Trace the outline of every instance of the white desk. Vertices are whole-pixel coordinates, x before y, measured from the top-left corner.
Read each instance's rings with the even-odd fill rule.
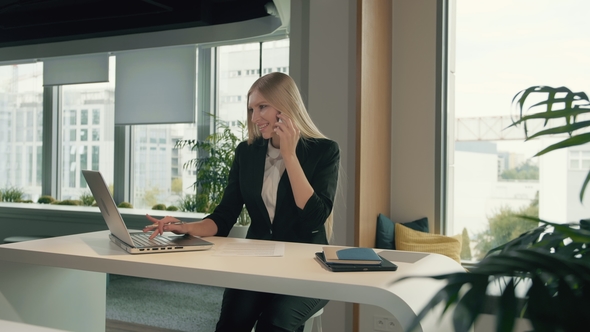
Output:
[[[21,332],[66,332],[64,331],[45,327],[35,326],[33,325],[4,320],[0,320],[0,331]]]
[[[211,237],[206,239],[217,245],[209,251],[129,255],[109,241],[107,231],[97,232],[0,245],[0,319],[72,331],[105,331],[106,273],[117,274],[222,287],[229,287],[374,305],[385,309],[395,316],[401,326],[407,326],[415,315],[443,284],[428,278],[416,278],[394,284],[394,281],[404,276],[429,275],[464,271],[459,264],[445,256],[430,254],[413,263],[403,263],[408,253],[396,251],[383,251],[383,255],[399,265],[397,272],[330,272],[321,267],[314,259],[314,253],[321,250],[321,245],[285,243],[285,255],[281,257],[247,257],[213,256],[217,248],[224,243],[257,241],[233,238]]]

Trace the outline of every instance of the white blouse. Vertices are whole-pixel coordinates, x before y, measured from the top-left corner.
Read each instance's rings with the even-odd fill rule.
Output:
[[[278,185],[281,177],[284,172],[285,168],[284,162],[279,149],[273,147],[269,140],[265,167],[264,178],[261,195],[267,209],[272,224],[274,218],[276,205]]]

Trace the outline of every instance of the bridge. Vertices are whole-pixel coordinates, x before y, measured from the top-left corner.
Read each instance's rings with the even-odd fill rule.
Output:
[[[509,116],[487,116],[485,117],[464,117],[455,119],[455,141],[487,141],[510,140],[517,140],[524,141],[525,138],[523,125],[509,127],[513,123],[513,119]],[[530,123],[527,125],[529,132],[534,133],[542,129],[542,120],[535,123]]]

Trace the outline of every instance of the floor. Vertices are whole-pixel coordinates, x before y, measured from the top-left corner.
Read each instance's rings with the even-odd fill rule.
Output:
[[[106,297],[106,332],[133,332],[137,331],[170,332],[186,331],[199,332],[209,332],[214,331],[219,312],[223,289],[215,287],[159,280],[116,275],[109,275],[109,279]]]
[[[105,332],[181,332],[181,331],[156,327],[138,324],[120,321],[107,319],[106,324]]]

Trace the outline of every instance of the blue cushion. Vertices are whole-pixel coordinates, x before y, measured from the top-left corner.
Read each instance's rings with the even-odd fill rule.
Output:
[[[395,231],[394,222],[390,219],[382,214],[379,214],[377,219],[376,238],[376,244],[375,248],[386,249],[396,249],[395,244]],[[414,230],[429,233],[428,219],[425,217],[411,222],[403,223],[403,225],[408,227]]]
[[[385,249],[394,249],[395,245],[394,236],[394,223],[390,219],[386,217],[382,214],[379,214],[377,219],[376,238],[376,248]]]

